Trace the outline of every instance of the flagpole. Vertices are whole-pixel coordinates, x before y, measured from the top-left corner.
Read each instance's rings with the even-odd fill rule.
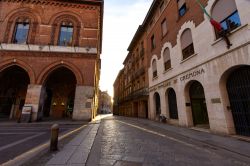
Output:
[[[205,14],[206,14],[209,19],[211,19],[211,17],[205,9],[205,7],[201,4],[200,0],[196,0],[196,1],[202,9]]]

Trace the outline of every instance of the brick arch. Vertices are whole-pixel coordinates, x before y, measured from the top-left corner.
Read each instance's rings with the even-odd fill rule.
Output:
[[[9,43],[11,42],[14,31],[15,26],[15,22],[20,18],[28,18],[30,21],[30,25],[29,36],[27,41],[32,44],[35,43],[35,36],[38,28],[38,24],[42,23],[41,22],[41,18],[36,12],[29,8],[19,8],[21,9],[17,9],[9,13],[5,19],[6,22],[7,20],[7,24],[5,32],[4,41],[5,43]]]
[[[60,27],[62,22],[66,21],[67,22],[72,22],[73,24],[74,29],[73,34],[73,40],[72,45],[75,46],[79,46],[79,40],[81,25],[81,20],[80,16],[77,15],[71,12],[61,12],[50,19],[49,24],[52,25],[51,38],[50,44],[51,43],[53,45],[57,45],[60,32]]]
[[[26,63],[18,59],[10,59],[5,61],[4,60],[1,64],[0,62],[0,72],[1,72],[6,69],[13,66],[18,66],[25,70],[29,76],[30,82],[30,84],[35,84],[35,82],[36,78],[35,73],[31,66],[30,66]]]
[[[53,63],[44,68],[40,74],[39,75],[37,81],[38,84],[44,84],[46,79],[47,79],[51,72],[52,72],[57,69],[61,67],[65,67],[73,72],[75,76],[77,83],[77,85],[81,85],[83,84],[83,80],[81,72],[77,67],[72,64],[68,62],[63,61],[59,61],[54,63]]]

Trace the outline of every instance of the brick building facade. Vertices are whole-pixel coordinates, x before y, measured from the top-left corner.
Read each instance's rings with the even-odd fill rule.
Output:
[[[224,0],[200,0],[208,14],[222,26],[223,30],[217,31],[211,24],[209,19],[195,0],[191,1],[185,0],[164,0],[160,1],[154,0],[142,25],[142,29],[146,32],[147,40],[147,50],[146,55],[148,58],[149,104],[149,119],[158,121],[160,116],[165,116],[168,123],[182,126],[204,128],[216,133],[237,134],[246,136],[250,136],[249,99],[250,72],[249,49],[250,38],[249,23],[250,25],[249,15],[250,1]]]
[[[145,53],[147,49],[146,44],[147,43],[146,38],[146,34],[140,25],[132,40],[128,48],[129,52],[123,63],[124,67],[122,71],[120,72],[114,85],[115,89],[114,102],[114,106],[116,106],[114,113],[120,115],[136,117],[144,118],[148,118],[148,71],[147,73],[148,65],[148,61],[147,57]],[[117,97],[118,93],[120,93],[118,99]],[[117,87],[119,92],[116,92]]]
[[[0,116],[8,116],[12,119],[18,118],[23,107],[32,107],[32,121],[38,120],[44,117],[60,118],[67,117],[71,117],[76,120],[90,120],[95,116],[98,104],[98,88],[100,76],[100,58],[102,43],[103,0],[76,0],[72,1],[64,0],[36,0],[32,1],[24,0],[4,0],[0,2],[0,99]]]
[[[99,102],[98,109],[98,114],[108,114],[112,113],[112,99],[110,95],[109,95],[107,91],[99,91],[99,97],[98,104]]]

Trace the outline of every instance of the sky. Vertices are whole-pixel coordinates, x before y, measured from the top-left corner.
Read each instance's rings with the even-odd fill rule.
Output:
[[[128,53],[127,49],[130,43],[131,42],[136,31],[139,26],[143,21],[152,2],[152,0],[104,0],[104,23],[103,32],[103,48],[101,56],[102,62],[100,88],[103,92],[107,90],[110,95],[113,96],[113,84],[119,72],[123,67],[123,62]]]

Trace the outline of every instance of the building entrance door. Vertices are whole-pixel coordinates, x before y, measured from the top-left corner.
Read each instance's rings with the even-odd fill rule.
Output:
[[[200,125],[208,125],[209,123],[208,115],[207,110],[206,102],[205,97],[204,90],[201,84],[197,81],[196,81],[191,84],[189,93],[190,95],[191,104],[192,110],[193,122],[195,126]]]
[[[70,70],[65,67],[61,67],[51,72],[48,77],[45,83],[46,93],[45,100],[43,108],[43,116],[46,117],[50,117],[54,119],[69,118],[71,118],[73,113],[74,104],[74,100],[76,84],[76,79],[74,73]]]
[[[230,74],[227,81],[227,89],[231,108],[234,122],[236,131],[237,134],[241,135],[250,136],[250,67],[241,67]]]

